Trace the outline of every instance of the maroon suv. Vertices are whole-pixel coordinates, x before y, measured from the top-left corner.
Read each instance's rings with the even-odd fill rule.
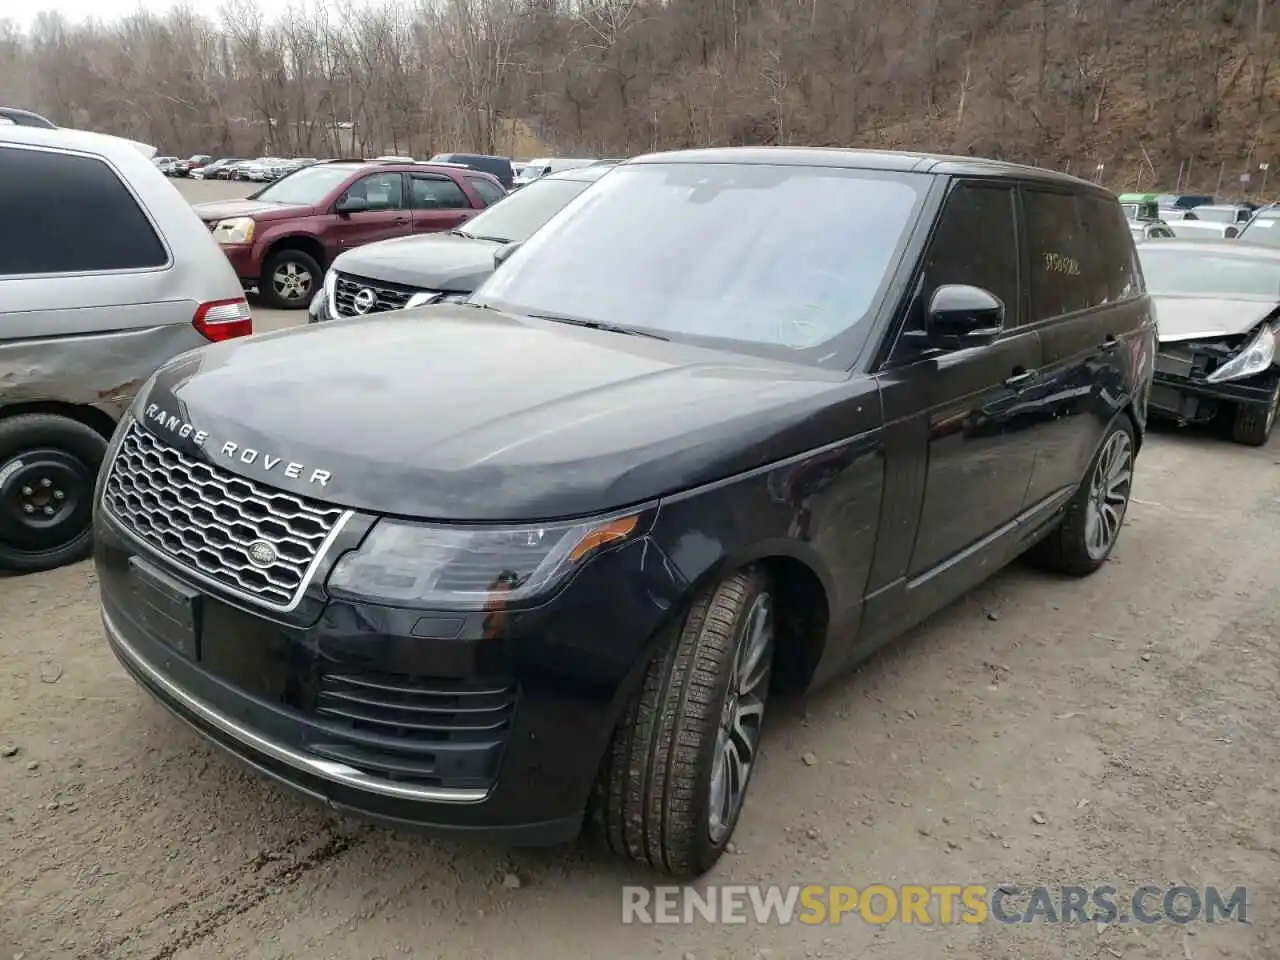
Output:
[[[289,309],[305,308],[320,285],[325,267],[341,252],[367,243],[412,234],[452,230],[506,193],[496,177],[456,166],[397,162],[333,161],[299,169],[242,200],[207,202],[193,205],[219,243],[246,289],[256,287],[262,300],[270,306]]]

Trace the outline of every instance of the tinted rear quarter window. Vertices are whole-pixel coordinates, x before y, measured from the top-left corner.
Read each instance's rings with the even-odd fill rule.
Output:
[[[102,160],[89,156],[5,146],[0,147],[0,206],[6,226],[0,230],[0,275],[71,273],[95,273],[163,267],[168,261],[166,249],[146,214],[112,167]]]
[[[1092,248],[1089,264],[1097,279],[1088,285],[1092,293],[1093,305],[1130,299],[1141,294],[1143,290],[1141,270],[1127,221],[1119,204],[1102,196],[1084,195],[1077,198],[1078,205],[1085,234]],[[1159,228],[1153,228],[1148,231],[1150,237],[1160,237],[1170,233]]]
[[[1023,197],[1030,265],[1030,321],[1035,322],[1086,309],[1106,300],[1107,288],[1098,275],[1092,242],[1085,230],[1075,194],[1024,188]]]

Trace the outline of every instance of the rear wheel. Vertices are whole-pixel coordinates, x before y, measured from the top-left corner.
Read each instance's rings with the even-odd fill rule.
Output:
[[[17,573],[53,569],[87,557],[91,549],[92,496],[96,478],[108,445],[107,440],[93,429],[67,417],[44,414],[27,414],[0,421],[0,567]]]
[[[1235,407],[1232,425],[1232,437],[1235,442],[1252,446],[1263,446],[1268,442],[1274,427],[1278,404],[1280,404],[1280,387],[1267,407],[1255,405]]]
[[[1107,560],[1117,542],[1131,493],[1135,447],[1133,426],[1127,415],[1121,415],[1113,423],[1104,438],[1082,482],[1070,501],[1059,526],[1031,550],[1028,556],[1034,562],[1047,569],[1076,576],[1092,574]]]
[[[628,706],[616,731],[595,796],[594,822],[606,845],[616,853],[678,877],[698,876],[712,867],[723,853],[737,823],[757,759],[773,658],[775,603],[769,580],[761,570],[736,571],[704,592],[696,599],[674,643],[649,666],[641,690]]]
[[[270,306],[280,309],[302,309],[308,307],[312,297],[320,283],[322,271],[315,259],[299,249],[283,249],[268,257],[258,284],[259,296]]]

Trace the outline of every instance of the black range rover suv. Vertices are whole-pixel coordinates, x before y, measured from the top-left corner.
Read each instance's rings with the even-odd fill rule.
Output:
[[[978,160],[872,152],[782,148],[705,150],[641,156],[622,165],[550,229],[536,234],[465,304],[440,305],[208,346],[166,365],[143,387],[98,479],[96,554],[106,632],[114,653],[143,686],[196,729],[259,770],[336,808],[397,825],[491,835],[516,844],[566,841],[589,820],[611,849],[675,875],[697,875],[716,862],[733,832],[754,765],[770,691],[802,692],[830,680],[1021,553],[1075,576],[1098,570],[1114,547],[1124,516],[1150,392],[1156,327],[1126,221],[1114,196],[1087,182],[1040,170]]]

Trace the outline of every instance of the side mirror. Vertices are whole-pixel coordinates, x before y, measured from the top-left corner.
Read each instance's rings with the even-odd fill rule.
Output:
[[[523,241],[516,241],[504,245],[498,248],[494,254],[494,269],[498,267],[513,255],[520,246],[522,246]]]
[[[1235,239],[1239,233],[1239,229],[1235,226],[1227,226],[1224,232],[1224,237],[1227,239]]]
[[[369,210],[370,206],[367,200],[363,198],[348,196],[344,196],[337,201],[334,208],[335,212],[342,216],[348,216],[353,213],[363,212]]]
[[[974,286],[948,283],[937,288],[930,299],[926,319],[926,330],[909,334],[909,340],[920,347],[952,350],[989,344],[1001,333],[1005,315],[1005,304],[988,290]]]

